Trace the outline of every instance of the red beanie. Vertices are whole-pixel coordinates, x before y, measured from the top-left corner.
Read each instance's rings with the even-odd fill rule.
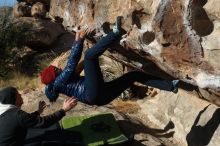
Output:
[[[50,66],[46,68],[40,73],[41,81],[42,83],[47,85],[54,81],[56,77],[55,74],[55,66],[51,65]]]

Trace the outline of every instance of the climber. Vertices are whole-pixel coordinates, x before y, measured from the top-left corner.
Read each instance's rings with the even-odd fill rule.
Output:
[[[40,116],[40,115],[46,107],[46,103],[42,101],[39,102],[39,106],[38,110],[30,114],[20,109],[23,103],[23,100],[16,88],[12,87],[6,87],[4,88],[0,88],[0,126],[1,124],[0,133],[0,145],[3,146],[23,146],[25,142],[26,144],[26,139],[27,131],[32,128],[36,128],[34,129],[40,128],[45,129],[50,126],[54,124],[55,127],[53,130],[58,130],[58,131],[55,132],[59,132],[59,129],[55,125],[59,125],[58,121],[64,117],[66,112],[70,110],[76,106],[77,102],[78,101],[74,98],[68,98],[64,101],[63,106],[63,108],[52,114],[47,116],[41,117]],[[62,131],[60,134],[62,135]]]
[[[87,104],[92,105],[103,105],[107,104],[117,97],[125,90],[135,82],[139,82],[148,85],[164,90],[170,91],[177,92],[177,88],[178,80],[168,81],[162,79],[154,76],[149,75],[143,72],[135,71],[129,72],[118,78],[109,82],[104,82],[103,77],[99,64],[99,56],[113,43],[120,38],[121,32],[121,17],[117,17],[117,20],[112,32],[108,33],[107,36],[103,37],[99,42],[85,52],[84,61],[84,70],[85,76],[80,76],[74,72],[78,62],[81,56],[83,47],[83,42],[85,38],[87,31],[83,30],[79,31],[79,33],[76,33],[75,44],[72,48],[67,64],[63,71],[56,67],[51,65],[43,70],[40,74],[41,78],[41,82],[46,85],[45,89],[45,93],[47,97],[51,102],[56,101],[60,93],[64,94],[68,96],[74,96],[80,101]]]

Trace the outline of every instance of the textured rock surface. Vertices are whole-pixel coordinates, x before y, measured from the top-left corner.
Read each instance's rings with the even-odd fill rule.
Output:
[[[167,93],[162,91],[157,95],[153,98],[146,101],[139,101],[142,110],[140,113],[145,117],[158,126],[162,127],[171,120],[174,124],[174,134],[173,138],[181,143],[177,145],[187,145],[191,146],[206,145],[214,146],[219,145],[220,141],[219,136],[220,132],[219,125],[219,118],[220,114],[218,106],[213,105],[209,105],[209,103],[205,101],[198,99],[196,95],[192,93],[181,90],[177,94]]]
[[[78,25],[82,26],[87,25],[95,30],[95,32],[103,32],[107,33],[112,25],[114,24],[116,16],[124,16],[123,28],[127,33],[127,37],[122,40],[123,42],[119,52],[128,57],[130,62],[139,62],[137,67],[154,73],[156,72],[149,69],[149,64],[155,64],[158,70],[161,69],[172,77],[181,79],[183,81],[197,86],[200,88],[207,89],[216,95],[219,95],[220,85],[219,52],[220,52],[219,37],[219,15],[218,8],[219,4],[218,0],[212,1],[200,0],[188,0],[184,1],[178,0],[128,0],[126,1],[122,0],[108,1],[102,0],[90,1],[86,0],[74,1],[67,1],[53,0],[51,3],[50,15],[63,18],[63,25],[66,27],[74,27]],[[216,7],[212,8],[213,4]]]

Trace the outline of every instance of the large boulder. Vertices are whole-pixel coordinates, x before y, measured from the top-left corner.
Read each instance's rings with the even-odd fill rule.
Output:
[[[27,29],[29,33],[30,36],[26,43],[27,45],[35,47],[44,47],[52,45],[57,39],[57,38],[65,32],[64,27],[63,29],[62,25],[58,24],[46,19],[36,19],[32,17],[21,17],[17,19],[16,19],[14,23],[17,25],[27,27]]]
[[[200,1],[196,0],[189,0],[183,1],[171,0],[167,1],[159,0],[115,0],[114,2],[102,0],[92,1],[83,0],[65,1],[53,0],[51,3],[50,15],[57,17],[63,18],[63,25],[66,27],[74,27],[78,25],[82,26],[86,25],[94,29],[94,32],[108,32],[114,23],[117,16],[123,16],[124,20],[122,27],[127,32],[127,36],[122,41],[121,47],[118,51],[124,56],[133,64],[138,68],[166,78],[177,78],[185,82],[206,90],[211,93],[218,100],[219,100],[218,96],[220,95],[220,72],[219,59],[220,47],[218,33],[219,35],[219,19],[218,0],[214,1],[208,1],[204,0]],[[212,8],[213,4],[217,7]]]

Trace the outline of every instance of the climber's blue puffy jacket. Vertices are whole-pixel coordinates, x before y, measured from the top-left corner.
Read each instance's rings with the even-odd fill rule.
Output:
[[[70,97],[72,96],[76,97],[79,101],[86,102],[85,99],[84,90],[85,92],[84,81],[84,77],[76,74],[75,71],[76,68],[81,56],[83,48],[83,40],[77,42],[75,42],[71,49],[71,52],[66,66],[59,76],[57,76],[54,82],[50,84],[45,87],[45,93],[49,100],[52,101],[56,101],[60,93],[64,94]]]

